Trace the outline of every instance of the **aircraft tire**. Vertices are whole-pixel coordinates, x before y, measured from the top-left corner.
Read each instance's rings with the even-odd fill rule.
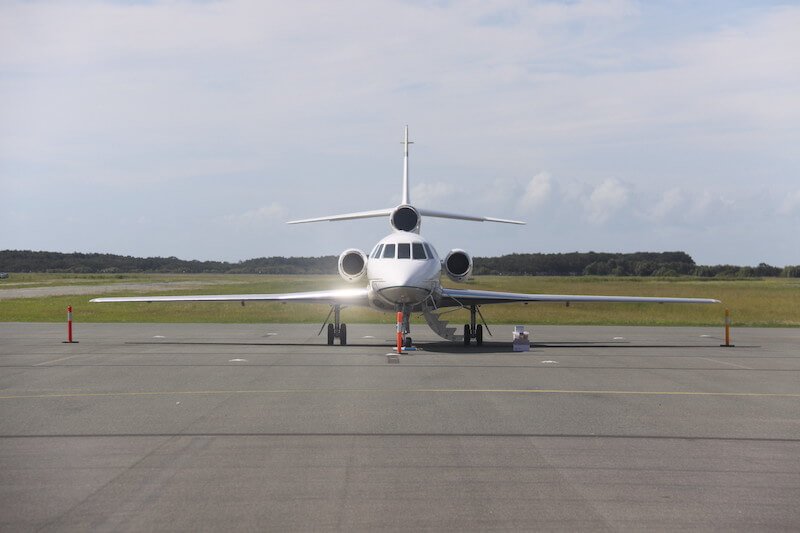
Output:
[[[327,344],[329,345],[333,345],[335,336],[334,329],[334,325],[332,324],[328,324],[327,333]]]
[[[476,345],[478,346],[482,346],[483,344],[483,329],[481,324],[476,325],[476,336],[475,334],[476,341]]]
[[[346,345],[347,343],[347,333],[346,324],[341,324],[340,327],[340,345]]]
[[[408,348],[412,347],[413,343],[412,338],[408,336],[406,336],[404,340],[404,347]]]
[[[471,332],[469,324],[465,324],[464,327],[464,338],[463,338],[465,347],[470,345],[471,337]]]

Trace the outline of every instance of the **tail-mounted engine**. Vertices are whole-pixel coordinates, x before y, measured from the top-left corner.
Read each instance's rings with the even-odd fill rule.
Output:
[[[338,268],[340,276],[349,282],[353,282],[357,281],[365,276],[367,269],[367,256],[363,251],[356,249],[348,249],[341,254],[338,261]]]
[[[398,231],[402,231],[419,233],[421,218],[419,212],[413,207],[409,205],[399,205],[391,214],[390,220],[392,228]]]
[[[471,256],[463,250],[459,249],[452,249],[447,255],[444,261],[443,267],[448,278],[455,282],[462,282],[468,279],[472,272],[473,265]]]

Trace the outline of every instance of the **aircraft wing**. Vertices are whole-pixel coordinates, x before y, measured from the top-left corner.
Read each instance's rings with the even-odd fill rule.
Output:
[[[105,297],[92,299],[91,302],[99,303],[134,302],[216,302],[235,301],[242,302],[267,301],[313,303],[348,306],[368,306],[368,288],[329,290],[277,294],[197,295],[159,296],[115,297]]]
[[[646,297],[580,295],[524,294],[474,290],[451,289],[443,288],[442,297],[439,303],[441,307],[478,305],[523,302],[605,302],[628,303],[702,303],[707,304],[722,303],[718,300],[712,299],[690,298]]]

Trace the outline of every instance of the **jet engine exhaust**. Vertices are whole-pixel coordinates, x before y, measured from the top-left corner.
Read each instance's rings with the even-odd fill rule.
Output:
[[[392,212],[390,220],[391,225],[395,230],[419,233],[421,217],[418,212],[414,207],[407,205],[400,205]]]

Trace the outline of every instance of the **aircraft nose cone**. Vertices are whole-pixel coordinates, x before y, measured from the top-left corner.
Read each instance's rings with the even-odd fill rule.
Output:
[[[409,286],[395,286],[393,287],[388,287],[380,290],[381,295],[392,303],[419,303],[426,299],[431,292],[425,288]]]

